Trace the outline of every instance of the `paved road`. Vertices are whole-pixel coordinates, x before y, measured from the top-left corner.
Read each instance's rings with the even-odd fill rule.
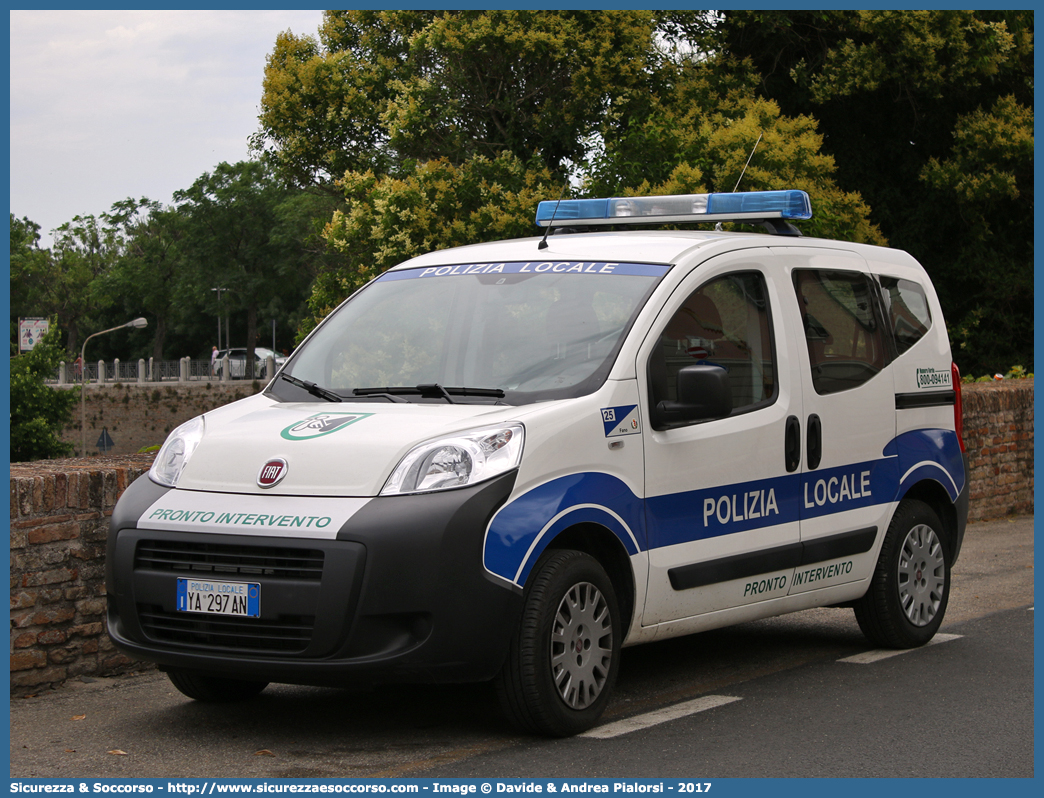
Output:
[[[11,700],[11,777],[263,777],[598,776],[680,775],[713,778],[733,776],[1032,776],[1033,518],[1021,518],[972,526],[953,576],[953,592],[942,632],[961,637],[866,665],[838,662],[868,649],[849,610],[819,609],[625,650],[618,686],[604,720],[611,723],[711,695],[740,699],[716,708],[616,738],[552,741],[517,735],[504,725],[487,686],[390,687],[358,692],[274,685],[253,702],[216,708],[187,701],[158,673],[78,682],[33,698]]]
[[[442,780],[452,777],[545,778],[589,777],[701,779],[787,777],[1033,777],[1033,613],[1023,607],[951,626],[947,631],[962,636],[898,656],[863,664],[837,659],[822,659],[723,688],[715,693],[735,700],[719,707],[609,739],[576,738],[562,741],[539,741],[475,755],[461,761],[414,771],[411,775]]]

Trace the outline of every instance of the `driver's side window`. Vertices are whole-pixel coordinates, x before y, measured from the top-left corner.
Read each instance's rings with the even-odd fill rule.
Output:
[[[760,272],[737,272],[710,281],[691,293],[661,332],[659,342],[650,359],[648,370],[652,405],[677,399],[677,376],[683,367],[699,363],[721,366],[728,373],[732,397],[733,415],[773,402],[776,394],[776,365],[771,333],[771,320],[764,280]]]

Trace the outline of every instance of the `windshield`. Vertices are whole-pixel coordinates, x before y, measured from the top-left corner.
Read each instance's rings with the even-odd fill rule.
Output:
[[[296,401],[448,401],[524,403],[585,395],[605,381],[624,336],[637,313],[668,266],[595,262],[539,263],[466,264],[385,273],[342,305],[291,358],[286,379],[276,380],[269,391],[278,398]]]

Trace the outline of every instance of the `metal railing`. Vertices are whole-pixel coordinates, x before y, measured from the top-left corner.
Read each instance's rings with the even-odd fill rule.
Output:
[[[88,384],[108,383],[171,382],[202,381],[221,382],[221,362],[216,363],[216,369],[212,370],[210,360],[194,360],[187,358],[175,361],[156,361],[150,360],[98,362],[85,364],[82,378]],[[79,364],[62,362],[49,378],[45,378],[45,383],[63,385],[76,385],[81,383],[81,370]],[[229,369],[232,379],[239,380],[244,378],[234,367]]]

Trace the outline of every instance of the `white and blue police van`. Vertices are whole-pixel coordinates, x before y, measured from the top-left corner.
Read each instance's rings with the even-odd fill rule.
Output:
[[[245,700],[272,682],[321,685],[494,680],[506,715],[522,728],[550,735],[571,735],[596,724],[609,699],[624,647],[815,607],[850,605],[864,634],[876,646],[904,648],[928,643],[942,622],[967,519],[967,463],[961,438],[960,384],[937,295],[924,269],[904,251],[800,236],[793,222],[812,218],[805,192],[785,191],[540,202],[536,218],[544,237],[473,245],[422,255],[385,272],[349,298],[305,339],[262,393],[193,418],[170,433],[148,474],[130,485],[112,515],[107,551],[108,630],[117,647],[132,658],[156,662],[181,692],[199,701]],[[726,221],[752,225],[756,233],[679,227]]]

